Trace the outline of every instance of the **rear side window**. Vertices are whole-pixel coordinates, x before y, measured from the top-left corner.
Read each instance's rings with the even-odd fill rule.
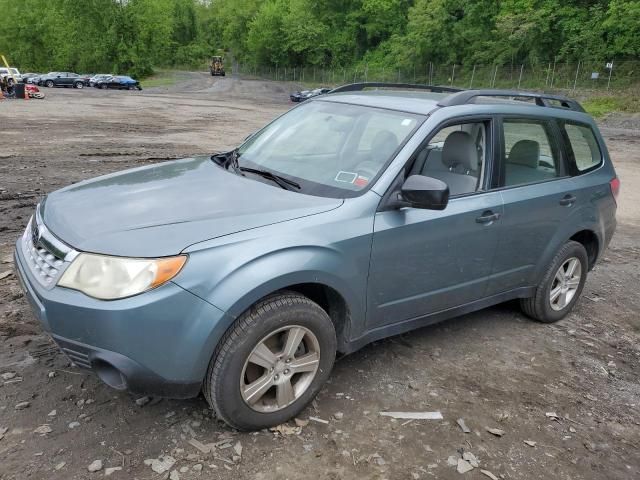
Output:
[[[515,186],[552,180],[563,175],[560,156],[554,145],[547,123],[533,120],[513,120],[505,119],[503,123],[504,147],[504,166],[502,186]]]
[[[579,173],[583,173],[599,166],[602,162],[602,154],[594,134],[591,128],[587,126],[565,122],[563,126],[567,139],[568,139],[575,166]]]

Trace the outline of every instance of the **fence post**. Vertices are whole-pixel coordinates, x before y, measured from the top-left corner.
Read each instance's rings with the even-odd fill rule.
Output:
[[[551,75],[550,89],[551,88],[552,90],[553,86],[555,74],[556,60],[556,59],[557,58],[554,58],[553,67]]]
[[[577,85],[577,81],[579,73],[580,67],[581,60],[580,62],[579,60],[578,65],[576,71],[575,77],[574,79],[573,92],[575,92]]]
[[[472,89],[473,82],[475,74],[476,69],[476,65],[474,64],[472,72],[471,81],[470,79],[469,89]]]
[[[454,62],[452,70],[451,81],[450,86],[453,86],[455,74],[456,65]]]
[[[495,88],[495,83],[498,69],[498,65],[496,65],[495,68],[493,78],[491,84],[491,88]]]
[[[519,90],[520,89],[523,73],[524,64],[521,65],[521,66],[519,78],[517,89]]]
[[[611,68],[609,69],[609,73],[607,85],[607,91],[609,91],[610,87],[611,80],[614,63],[612,59],[611,64]]]

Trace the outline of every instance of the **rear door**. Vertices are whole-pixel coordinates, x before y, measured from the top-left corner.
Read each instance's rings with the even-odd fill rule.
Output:
[[[498,248],[488,294],[496,294],[535,284],[535,269],[562,222],[568,219],[576,203],[575,185],[570,175],[565,152],[562,148],[558,126],[553,120],[533,117],[505,117],[500,120],[500,151],[498,168],[493,179],[495,189],[501,192],[504,204],[504,215],[500,229]]]

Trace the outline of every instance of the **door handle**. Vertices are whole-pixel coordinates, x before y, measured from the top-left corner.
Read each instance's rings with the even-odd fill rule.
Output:
[[[496,221],[500,218],[500,213],[494,213],[491,211],[485,211],[482,215],[476,218],[476,222],[478,223],[485,224],[490,224]]]
[[[576,197],[574,195],[566,194],[559,202],[559,204],[563,206],[571,206],[576,201]]]

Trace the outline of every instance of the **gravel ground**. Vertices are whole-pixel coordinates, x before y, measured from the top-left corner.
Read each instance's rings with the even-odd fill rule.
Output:
[[[640,299],[637,292],[640,268],[640,119],[613,115],[601,125],[622,181],[617,233],[602,263],[590,275],[581,300],[570,317],[553,326],[528,321],[512,302],[373,344],[338,362],[329,383],[300,419],[276,432],[237,433],[215,420],[202,397],[187,401],[140,399],[110,389],[90,374],[71,365],[43,333],[20,291],[11,265],[12,245],[24,228],[36,202],[43,194],[79,180],[137,165],[227,149],[288,108],[286,84],[229,78],[215,79],[201,73],[182,73],[176,86],[133,92],[45,89],[46,100],[0,102],[0,418],[0,479],[79,479],[100,477],[151,479],[282,479],[346,479],[493,478],[482,469],[502,479],[640,479],[640,317]],[[382,411],[441,411],[444,420],[396,420],[378,415]],[[448,461],[456,462],[462,453],[475,455],[479,467],[461,475]],[[464,433],[456,421],[461,417],[472,432]],[[502,437],[488,432],[487,428],[502,430]],[[328,422],[308,421],[313,416]]]

